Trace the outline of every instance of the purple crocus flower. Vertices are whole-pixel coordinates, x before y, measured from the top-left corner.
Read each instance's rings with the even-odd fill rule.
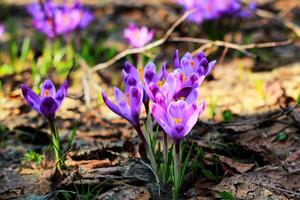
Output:
[[[140,128],[139,119],[142,102],[143,96],[143,91],[141,87],[135,86],[131,86],[128,90],[129,92],[124,93],[119,89],[115,87],[114,89],[114,93],[116,98],[117,103],[115,104],[113,103],[109,100],[104,92],[102,94],[103,99],[106,105],[115,113],[125,119],[129,121],[131,125],[135,128]]]
[[[198,96],[197,88],[194,88],[194,81],[199,81],[198,76],[191,76],[191,80],[187,80],[187,84],[183,86],[182,81],[181,79],[180,81],[180,76],[176,76],[179,70],[175,70],[174,72],[169,74],[166,80],[162,86],[158,83],[152,82],[147,86],[148,88],[146,91],[148,95],[153,102],[158,104],[166,109],[171,102],[179,100],[184,100],[190,104],[195,102],[197,100]]]
[[[205,77],[210,73],[214,66],[216,62],[215,60],[210,62],[209,62],[204,53],[205,52],[201,52],[193,56],[188,52],[183,56],[181,60],[179,59],[179,55],[178,50],[176,50],[174,55],[173,62],[175,68],[177,69],[181,69],[186,77],[187,78],[194,73],[196,73],[199,77],[203,76]]]
[[[149,70],[145,69],[144,76],[145,90],[150,99],[164,107],[168,106],[170,102],[180,100],[185,100],[189,103],[194,102],[197,97],[197,93],[194,92],[194,89],[198,87],[210,72],[215,64],[215,61],[209,62],[206,57],[204,53],[200,53],[193,57],[187,52],[180,61],[178,51],[176,51],[174,57],[174,63],[175,70],[170,74],[168,74],[166,78],[164,77],[163,81],[157,79],[164,73],[160,72],[154,76],[153,66],[149,64]]]
[[[55,87],[51,81],[52,80],[45,80],[41,87],[41,92],[40,96],[38,95],[27,86],[25,84],[21,84],[21,87],[22,93],[27,103],[35,110],[41,114],[45,117],[50,121],[53,121],[56,113],[60,107],[63,101],[67,94],[68,84],[68,83],[66,79],[64,82],[56,92]]]
[[[179,5],[183,6],[185,10],[197,9],[196,10],[196,11],[188,17],[189,20],[196,23],[202,23],[203,21],[210,20],[214,20],[220,18],[224,16],[234,16],[243,17],[250,16],[253,11],[252,1],[248,9],[243,8],[242,3],[242,1],[238,0],[175,0]]]
[[[73,6],[74,11],[78,13],[80,20],[77,28],[82,29],[86,28],[95,18],[95,16],[81,4],[78,1],[76,4],[75,2],[74,8]]]
[[[0,23],[0,38],[1,38],[5,30],[5,29],[4,25],[1,25]]]
[[[142,28],[137,27],[134,23],[130,23],[128,27],[124,30],[124,37],[128,42],[130,44],[135,48],[143,47],[144,46],[152,40],[154,36],[154,31],[152,30],[147,30],[149,29],[145,26],[140,27]]]
[[[68,34],[77,29],[82,29],[89,25],[93,21],[94,17],[92,13],[86,9],[77,1],[71,6],[65,4],[61,5],[54,5],[51,0],[47,0],[43,3],[34,3],[28,6],[27,7],[27,11],[32,17],[32,22],[35,28],[39,31],[45,34],[48,38],[52,39],[60,35],[64,35]]]
[[[155,119],[173,141],[177,144],[189,133],[196,123],[200,114],[202,113],[205,107],[205,102],[203,101],[199,106],[195,103],[189,104],[186,101],[180,100],[175,102],[171,102],[166,109],[159,104],[154,103],[152,107],[152,113]]]

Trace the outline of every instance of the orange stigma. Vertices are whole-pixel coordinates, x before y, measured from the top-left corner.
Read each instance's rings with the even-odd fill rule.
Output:
[[[181,73],[181,77],[180,77],[183,83],[184,82],[187,80],[187,76],[183,73]]]
[[[182,122],[182,119],[180,118],[173,118],[175,124],[177,125]]]
[[[138,71],[140,80],[143,80],[143,67],[139,66],[141,67],[138,67]]]
[[[44,96],[49,96],[50,93],[48,89],[46,89],[44,93]]]
[[[193,60],[190,62],[192,67],[193,69],[195,66],[195,61]]]

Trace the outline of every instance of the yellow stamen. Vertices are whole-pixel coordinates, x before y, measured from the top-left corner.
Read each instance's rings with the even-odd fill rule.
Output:
[[[44,93],[44,96],[49,96],[50,93],[48,89],[46,89]]]
[[[161,88],[165,82],[165,79],[161,79],[163,80],[157,82],[157,85]]]
[[[182,122],[182,119],[180,118],[173,118],[174,122],[176,125]]]
[[[139,66],[141,67],[138,67],[139,76],[140,80],[143,80],[143,67]]]

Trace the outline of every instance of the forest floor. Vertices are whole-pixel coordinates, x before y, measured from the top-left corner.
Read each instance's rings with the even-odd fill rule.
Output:
[[[214,49],[205,51],[218,56],[218,62],[210,77],[201,85],[200,92],[201,98],[206,100],[207,108],[185,142],[192,145],[192,162],[199,163],[194,171],[188,174],[183,190],[183,199],[214,199],[229,193],[236,199],[274,199],[283,200],[300,198],[300,108],[295,106],[300,93],[300,40],[295,37],[290,45],[256,50],[252,52],[259,57],[238,56],[234,50]],[[82,195],[82,199],[151,199],[171,199],[169,186],[162,188],[160,197],[152,172],[140,160],[145,157],[145,153],[135,132],[126,121],[113,114],[101,103],[97,103],[97,95],[91,94],[92,104],[87,104],[82,97],[83,89],[80,78],[85,71],[85,67],[80,67],[72,73],[72,83],[69,94],[58,114],[56,121],[62,140],[63,147],[67,150],[69,134],[76,128],[76,135],[73,145],[66,153],[66,164],[68,168],[59,175],[54,169],[54,163],[49,145],[47,121],[27,106],[21,95],[19,87],[21,82],[31,84],[30,69],[18,74],[1,77],[4,92],[0,97],[0,199],[46,199],[51,198],[64,199],[67,192],[72,196],[76,193]],[[169,27],[177,19],[175,14],[161,6],[142,4],[137,6],[142,11],[133,11],[130,5],[116,5],[113,10],[103,5],[96,10],[99,16],[113,15],[101,21],[102,27],[106,27],[115,21],[122,24],[130,20],[144,20],[144,24],[155,27],[159,38],[165,31],[165,27]],[[234,40],[246,32],[254,43],[288,40],[292,34],[279,24],[271,22],[266,19],[255,19],[240,28],[240,32],[233,34],[230,38]],[[121,73],[122,62],[118,62],[112,67],[92,74],[93,81],[110,94],[112,94],[112,80]],[[164,52],[160,56],[168,55],[170,59],[176,47],[182,51],[195,49],[196,44],[175,43],[170,40],[163,45]],[[45,157],[41,163],[24,162],[24,155],[30,150],[43,153]],[[115,39],[121,32],[109,36],[106,44],[117,43],[120,51],[125,50],[125,45]],[[183,24],[173,33],[174,37],[186,34],[187,28]],[[273,5],[275,9],[283,5],[282,0]],[[295,10],[294,15],[289,17],[299,17],[299,10]],[[114,13],[124,7],[128,11]],[[145,5],[149,7],[144,17]],[[158,9],[157,16],[151,16]],[[194,35],[201,34],[195,30]]]

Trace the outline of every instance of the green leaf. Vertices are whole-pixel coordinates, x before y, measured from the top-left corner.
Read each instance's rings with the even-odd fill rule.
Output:
[[[221,111],[223,112],[221,113],[223,121],[228,122],[232,120],[233,116],[232,112],[229,110],[223,110],[225,111]]]
[[[74,127],[71,132],[68,139],[68,149],[70,149],[72,145],[75,138],[76,133],[77,129],[77,127]]]
[[[280,132],[277,136],[277,140],[281,142],[285,141],[287,138],[287,136],[285,132],[284,131]]]
[[[296,102],[297,106],[298,105],[300,104],[300,94],[299,92]]]
[[[220,192],[219,194],[222,200],[233,200],[234,199],[233,195],[229,192]]]
[[[200,171],[205,175],[203,176],[205,176],[210,179],[215,180],[217,180],[213,173],[209,170],[204,169]]]
[[[44,158],[44,155],[34,152],[36,151],[31,150],[27,152],[22,159],[23,162],[34,162],[36,164],[40,164]]]

